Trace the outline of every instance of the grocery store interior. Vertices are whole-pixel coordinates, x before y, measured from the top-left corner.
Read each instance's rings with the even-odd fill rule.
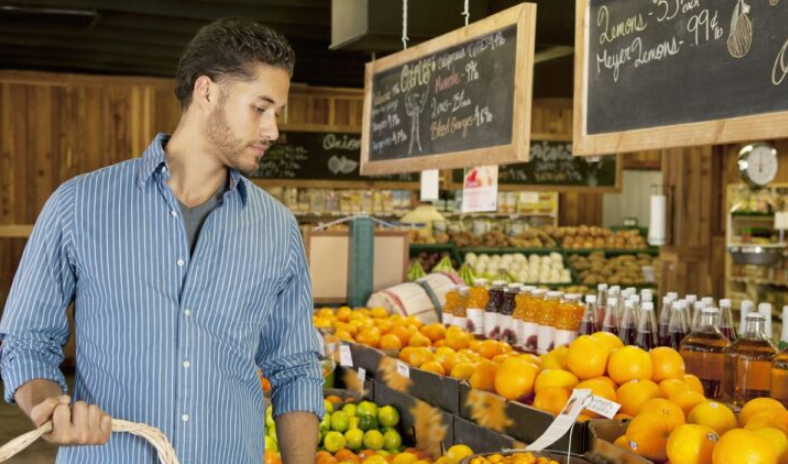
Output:
[[[503,464],[558,463],[786,464],[788,455],[788,313],[788,160],[788,57],[788,1],[540,0],[525,3],[509,0],[103,0],[0,0],[0,319],[37,219],[47,200],[67,179],[140,156],[158,133],[172,133],[183,114],[173,91],[182,51],[201,28],[222,17],[241,17],[266,25],[286,37],[297,56],[286,108],[278,121],[279,137],[247,178],[288,208],[299,224],[312,285],[313,325],[319,334],[327,413],[322,422],[315,464]],[[0,404],[0,446],[34,427],[16,405]],[[52,463],[58,448],[40,439],[6,463]],[[61,367],[71,385],[79,371],[78,338],[69,337]],[[282,464],[270,408],[267,413],[264,464]],[[73,333],[74,303],[65,309]],[[258,372],[268,401],[271,384]]]

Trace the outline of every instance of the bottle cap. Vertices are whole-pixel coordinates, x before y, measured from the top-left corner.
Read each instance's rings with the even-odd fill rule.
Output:
[[[586,303],[591,304],[595,304],[597,300],[597,299],[596,295],[586,295],[585,298]],[[788,306],[786,306],[786,309],[788,309]]]
[[[600,284],[598,284],[598,288],[597,286],[598,291],[604,291],[608,289],[608,285],[604,283]]]
[[[732,307],[732,303],[730,299],[723,299],[719,301],[719,306],[722,308],[730,308]]]
[[[743,300],[741,304],[741,308],[740,309],[742,313],[746,313],[751,311],[754,307],[754,302],[750,300]]]
[[[678,298],[678,293],[676,292],[668,292],[666,296],[674,300],[677,300]]]
[[[782,322],[783,320],[782,328],[782,332],[780,341],[783,342],[788,342],[788,321],[788,310],[788,306],[784,306],[783,308],[782,315]]]
[[[693,303],[697,301],[697,296],[693,294],[688,294],[690,295],[686,295],[685,300],[691,303]]]
[[[765,315],[768,314],[770,315],[772,310],[772,305],[769,303],[763,302],[765,303],[759,303],[758,306],[758,313]]]
[[[549,298],[561,298],[562,294],[560,291],[549,291],[546,296]]]
[[[503,287],[507,285],[507,282],[502,280],[497,280],[492,282],[492,286],[495,287]]]
[[[644,302],[641,309],[645,311],[651,310],[652,312],[654,309],[654,307],[653,302],[647,301],[645,302]]]
[[[714,299],[711,297],[703,297],[701,301],[702,301],[703,304],[709,306],[713,306],[714,302]]]

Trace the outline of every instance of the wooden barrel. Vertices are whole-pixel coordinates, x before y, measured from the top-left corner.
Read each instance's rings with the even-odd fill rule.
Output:
[[[445,302],[445,294],[457,285],[461,285],[462,281],[453,273],[431,273],[415,282],[404,283],[373,293],[368,302],[367,307],[382,307],[388,310],[390,314],[400,314],[404,316],[415,316],[425,324],[440,322],[440,312]]]

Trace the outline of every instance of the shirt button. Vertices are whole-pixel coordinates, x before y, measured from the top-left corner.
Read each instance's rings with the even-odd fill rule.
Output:
[[[191,310],[189,309],[185,309],[184,312],[185,316],[187,316],[187,317],[191,315]]]
[[[177,217],[177,212],[175,210],[171,210],[170,213],[172,217]]]
[[[189,415],[187,414],[183,414],[181,418],[183,422],[187,422],[189,419]]]
[[[186,262],[182,259],[180,257],[177,261],[177,265],[180,267],[182,267],[185,263]]]
[[[185,368],[189,368],[190,366],[190,362],[188,361],[184,361],[183,363],[183,367]]]

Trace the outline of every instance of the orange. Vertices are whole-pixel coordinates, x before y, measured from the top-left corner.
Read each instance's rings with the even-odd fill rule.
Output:
[[[333,325],[330,319],[325,318],[321,317],[313,317],[313,323],[314,327],[320,329],[324,329],[331,328]]]
[[[571,391],[573,389],[578,385],[579,380],[575,375],[568,371],[557,369],[545,369],[540,372],[536,379],[534,390],[537,393],[544,388],[557,387],[565,388]]]
[[[499,365],[509,358],[513,355],[506,353],[495,356],[492,360],[492,361]]]
[[[387,317],[388,316],[388,312],[385,308],[381,307],[375,307],[370,310],[370,316],[373,318],[378,319],[382,319]]]
[[[641,407],[638,414],[653,412],[665,416],[674,423],[674,426],[682,425],[686,422],[685,415],[680,407],[674,403],[662,398],[652,398],[644,403]]]
[[[659,386],[661,391],[664,398],[670,398],[674,394],[678,392],[683,391],[690,390],[686,383],[682,380],[678,379],[666,379],[659,382]]]
[[[499,342],[494,340],[484,340],[479,347],[479,354],[488,359],[491,359],[498,355],[503,354],[503,348]]]
[[[569,351],[569,346],[560,346],[545,354],[542,358],[542,365],[544,368],[557,369],[566,369],[567,367],[566,359]]]
[[[329,308],[323,308],[316,312],[318,316],[326,318],[329,318],[335,315],[333,310]],[[339,310],[345,309],[349,311],[350,311],[350,308],[344,307]]]
[[[362,330],[356,337],[356,342],[367,345],[374,348],[378,347],[381,337],[379,329],[375,328],[368,328]]]
[[[476,368],[472,376],[470,377],[469,382],[472,388],[493,392],[495,391],[495,383],[496,373],[498,369],[498,365],[488,360],[483,360]]]
[[[414,326],[418,329],[419,328],[423,325],[422,321],[420,320],[415,316],[407,316],[405,320],[408,325]]]
[[[570,344],[566,359],[568,369],[580,379],[585,380],[604,375],[610,351],[608,345],[591,336],[584,335],[577,338]]]
[[[597,332],[591,335],[591,336],[598,340],[602,341],[606,345],[608,346],[611,351],[617,349],[624,347],[622,340],[617,336],[611,333],[607,332]]]
[[[478,353],[482,342],[481,340],[472,339],[470,340],[469,341],[468,348],[472,351]]]
[[[615,445],[628,450],[631,451],[631,447],[630,449],[629,446],[625,433],[624,435],[622,435],[616,439],[615,438],[614,445]]]
[[[445,339],[446,346],[455,350],[456,351],[463,349],[468,348],[470,342],[471,336],[464,332],[448,332]]]
[[[379,345],[380,348],[384,350],[398,350],[402,348],[402,343],[396,335],[392,334],[389,334],[382,336]]]
[[[393,327],[389,334],[397,336],[400,339],[402,346],[407,346],[410,338],[413,333],[408,327],[400,325]]]
[[[342,322],[346,322],[349,320],[351,313],[352,315],[352,310],[348,307],[342,307],[337,310],[336,315],[337,319]]]
[[[421,328],[421,333],[427,336],[431,341],[435,342],[446,338],[446,327],[441,324],[436,322],[428,325]]]
[[[550,387],[542,390],[536,394],[533,404],[534,408],[549,412],[557,416],[562,411],[569,399],[570,393],[567,389],[559,387]]]
[[[742,426],[747,425],[751,417],[765,410],[780,410],[785,411],[786,409],[780,402],[771,398],[762,397],[751,400],[744,405],[740,413],[739,418],[740,423]]]
[[[618,389],[619,385],[615,383],[612,379],[606,376],[599,376],[601,377],[596,377],[590,380],[598,380],[603,382],[607,384],[616,391]]]
[[[666,449],[668,440],[675,427],[673,422],[665,416],[657,413],[645,413],[637,416],[632,420],[627,429],[626,434],[627,440],[631,449],[637,454],[648,459],[661,462],[667,460]]]
[[[578,389],[587,389],[591,390],[593,395],[607,399],[614,402],[617,402],[617,398],[616,391],[608,383],[598,379],[591,379],[579,383],[575,388]],[[601,416],[586,409],[582,413],[592,418],[597,418]]]
[[[685,373],[685,364],[681,355],[675,349],[668,347],[658,347],[653,349],[649,353],[652,361],[653,369],[653,375],[652,380],[659,383],[663,380],[670,379],[682,379]]]
[[[454,350],[450,348],[443,346],[445,347],[438,347],[435,351],[435,355],[438,356],[443,356],[451,354],[456,354]]]
[[[373,319],[374,323],[376,327],[380,329],[382,334],[386,334],[390,332],[392,330],[393,326],[391,322],[387,319]]]
[[[737,422],[736,417],[732,410],[726,406],[716,401],[707,401],[696,405],[687,416],[687,422],[706,426],[712,428],[721,436],[728,431],[737,427]]]
[[[630,420],[634,418],[632,415],[624,413],[617,413],[614,417],[613,419],[619,421],[623,421]]]
[[[414,333],[409,340],[408,345],[414,347],[430,347],[432,344],[431,340],[426,336],[420,333]]]
[[[355,326],[351,324],[347,323],[337,323],[336,326],[337,331],[342,330],[343,330],[349,333],[353,336],[357,335],[358,333],[358,328]]]
[[[788,437],[785,433],[775,428],[767,427],[751,431],[758,436],[771,444],[775,451],[777,456],[778,464],[784,464],[788,463]]]
[[[593,417],[589,415],[584,414],[580,414],[577,418],[576,421],[579,422],[585,422],[589,420],[593,419]]]
[[[722,436],[714,448],[712,459],[713,464],[777,464],[777,457],[776,452],[770,443],[757,435],[753,432],[741,429],[734,429]]]
[[[636,346],[627,346],[614,351],[610,355],[607,366],[608,375],[614,381],[620,385],[633,379],[650,380],[653,374],[653,364],[651,358],[647,352]]]
[[[671,464],[712,464],[712,454],[715,446],[719,438],[718,434],[712,429],[701,425],[691,424],[685,424],[677,427],[671,435],[667,443],[666,452]]]
[[[694,391],[702,395],[705,395],[705,393],[702,382],[700,380],[697,376],[690,374],[685,374],[683,377],[684,382],[686,383],[690,390]]]
[[[672,402],[677,404],[685,414],[685,416],[688,416],[694,407],[704,402],[708,401],[703,395],[691,390],[685,390],[673,394],[669,399]]]
[[[439,362],[435,361],[428,361],[420,366],[421,369],[427,371],[432,372],[438,375],[443,376],[446,374],[445,370]]]
[[[539,370],[523,359],[515,357],[511,357],[505,361],[495,372],[494,383],[495,392],[507,399],[514,400],[529,397],[533,391],[536,377]]]
[[[434,361],[435,356],[429,349],[421,347],[416,349],[410,354],[409,358],[409,362],[412,366],[419,367],[425,363],[432,361]]]
[[[463,380],[469,380],[474,373],[476,369],[474,365],[466,362],[460,362],[462,363],[455,364],[451,370],[450,376],[456,379]]]
[[[355,456],[355,453],[347,449],[344,448],[334,453],[334,457],[338,459],[340,461],[345,461],[351,456]]]
[[[340,340],[351,342],[355,342],[355,340],[352,335],[348,332],[343,330],[337,330],[335,333],[336,337]]]
[[[511,353],[514,351],[512,346],[509,343],[505,342],[501,342],[501,346],[504,354]]]
[[[788,411],[777,409],[770,409],[761,411],[754,415],[749,417],[747,423],[744,428],[748,430],[755,430],[766,427],[776,428],[788,434]]]
[[[264,456],[264,464],[281,464],[281,458],[277,452],[269,450],[266,450]]]
[[[453,367],[457,364],[461,362],[461,356],[455,353],[453,353],[444,356],[440,362],[444,369],[444,371],[448,373],[452,371]]]
[[[402,361],[406,363],[410,363],[410,355],[417,349],[413,347],[405,346],[407,347],[402,348],[400,352],[399,353],[398,358]]]
[[[657,384],[649,380],[639,380],[635,379],[621,386],[616,393],[618,401],[621,405],[620,412],[632,415],[637,415],[642,405],[647,401],[651,399],[660,397],[661,392]]]

